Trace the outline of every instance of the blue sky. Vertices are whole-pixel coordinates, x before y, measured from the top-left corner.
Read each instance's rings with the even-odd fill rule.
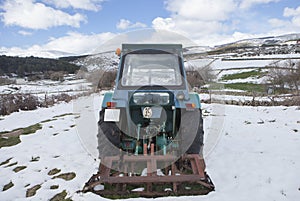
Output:
[[[296,0],[0,0],[0,52],[13,55],[22,55],[31,54],[36,55],[43,50],[53,50],[75,54],[85,54],[90,53],[101,44],[108,40],[126,32],[148,28],[156,30],[166,30],[178,33],[192,40],[199,45],[212,46],[247,38],[286,34],[291,33],[300,33],[300,1]]]

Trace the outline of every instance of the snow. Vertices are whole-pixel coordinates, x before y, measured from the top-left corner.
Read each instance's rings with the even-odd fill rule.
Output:
[[[110,52],[105,52],[97,54],[92,55],[82,58],[79,59],[74,62],[76,65],[83,66],[90,72],[101,69],[104,70],[108,71],[111,70],[115,70],[118,66],[119,61],[119,57],[115,54],[116,53],[112,51]]]
[[[212,174],[213,179],[217,187],[216,192],[212,193],[206,197],[210,200],[221,200],[220,195],[225,200],[299,200],[300,196],[299,187],[299,183],[296,178],[300,176],[297,170],[300,168],[299,153],[299,142],[300,138],[299,133],[295,133],[293,129],[299,129],[300,125],[296,123],[300,116],[300,111],[295,107],[271,107],[267,108],[263,107],[248,107],[226,106],[226,112],[225,123],[223,127],[222,139],[219,142],[216,148],[206,159],[208,172]]]
[[[203,108],[205,136],[205,145],[204,154],[207,166],[207,170],[217,189],[205,196],[189,196],[157,198],[156,200],[208,200],[212,201],[237,200],[300,200],[300,184],[298,178],[300,178],[300,154],[299,150],[300,136],[300,109],[296,107],[253,107],[212,104],[202,104]],[[97,142],[96,138],[98,114],[103,95],[93,95],[89,97],[83,97],[70,103],[62,103],[49,108],[43,108],[33,111],[22,111],[0,118],[0,131],[11,130],[15,128],[24,127],[44,121],[43,128],[34,134],[21,136],[21,143],[15,146],[0,148],[0,163],[12,157],[9,163],[19,162],[11,167],[5,167],[9,164],[0,166],[0,189],[12,180],[14,186],[6,191],[0,191],[0,200],[43,200],[52,198],[56,194],[65,190],[73,200],[107,200],[91,193],[76,193],[77,190],[81,190],[84,184],[97,170],[99,163],[96,150]],[[47,173],[54,168],[61,169],[61,173],[75,172],[76,176],[73,180],[67,181],[58,178],[54,179]],[[25,198],[27,188],[41,183],[41,187],[33,197]],[[16,173],[12,171],[16,166],[26,165],[26,169]],[[51,190],[51,185],[59,185],[59,189]],[[144,198],[136,198],[128,200],[153,200]],[[35,157],[40,157],[38,161],[30,162]]]
[[[57,81],[45,80],[27,82],[20,84],[16,84],[4,85],[0,86],[0,94],[22,93],[27,94],[37,94],[41,95],[50,94],[55,94],[66,93],[73,94],[80,93],[84,91],[87,91],[92,88],[90,83],[89,83],[84,79],[78,79],[74,80],[66,80],[62,82]]]
[[[188,62],[194,65],[194,66],[200,67],[204,67],[209,64],[210,64],[211,68],[215,70],[238,69],[241,68],[255,68],[264,67],[272,64],[278,60],[269,59],[271,60],[260,60],[258,57],[257,60],[224,60],[221,58],[218,59],[202,59],[192,60]]]
[[[82,130],[75,128],[79,125],[82,126],[80,119],[85,117],[75,111],[82,109],[74,103],[63,103],[50,108],[42,108],[34,111],[30,111],[14,113],[8,116],[2,117],[0,131],[7,131],[16,128],[29,126],[44,121],[42,129],[31,135],[20,135],[21,143],[12,147],[5,147],[0,149],[1,154],[0,161],[2,162],[12,157],[10,164],[15,162],[19,163],[11,167],[0,166],[0,188],[11,181],[14,183],[14,187],[6,191],[0,193],[0,200],[25,200],[26,189],[38,184],[42,186],[34,197],[34,199],[39,200],[49,199],[67,187],[67,192],[71,195],[83,187],[84,181],[97,171],[99,161],[96,160],[97,156],[92,156],[82,143],[79,131]],[[58,178],[52,179],[47,173],[54,168],[61,169],[61,173],[75,172],[76,176],[72,181],[66,181]],[[17,166],[26,166],[27,168],[17,173],[11,171]],[[54,190],[50,190],[50,185],[59,185],[59,189]],[[79,104],[86,101],[90,98],[82,98],[77,100]],[[102,97],[95,97],[95,102],[100,102]],[[39,157],[39,161],[30,162],[35,157]],[[94,135],[94,133],[85,133],[85,135]],[[92,110],[92,115],[95,117],[94,110]],[[94,123],[96,128],[96,118]]]

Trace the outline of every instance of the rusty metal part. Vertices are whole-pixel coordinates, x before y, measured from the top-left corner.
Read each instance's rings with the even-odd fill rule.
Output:
[[[203,158],[197,154],[188,154],[181,157],[180,159],[163,169],[165,175],[157,175],[158,163],[167,163],[176,160],[175,156],[169,155],[131,155],[105,157],[101,163],[100,162],[99,172],[91,177],[89,181],[85,185],[81,192],[92,192],[105,197],[118,197],[123,198],[139,196],[146,197],[158,197],[172,195],[202,195],[214,190],[214,185],[205,171],[205,163]],[[142,176],[135,174],[136,169],[140,164],[144,164],[147,169],[147,175]],[[98,185],[104,185],[105,190],[97,190],[93,189]],[[122,164],[117,172],[113,167],[114,164],[120,164],[120,160]],[[143,191],[134,192],[132,189],[140,187],[144,187]]]

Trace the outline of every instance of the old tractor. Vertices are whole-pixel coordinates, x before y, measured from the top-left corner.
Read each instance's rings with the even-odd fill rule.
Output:
[[[203,157],[203,123],[200,100],[198,94],[189,92],[189,87],[186,77],[183,56],[182,45],[176,44],[122,44],[122,50],[117,51],[120,57],[119,67],[114,90],[105,94],[103,100],[98,125],[98,142],[99,156],[101,160],[98,173],[92,176],[83,189],[84,192],[93,192],[105,197],[118,198],[141,196],[146,197],[155,197],[173,195],[195,195],[206,194],[215,189],[210,177],[205,173],[205,163]]]

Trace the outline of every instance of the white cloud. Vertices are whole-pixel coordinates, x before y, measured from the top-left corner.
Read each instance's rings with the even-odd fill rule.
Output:
[[[162,29],[171,30],[175,28],[175,23],[173,19],[171,18],[164,18],[158,17],[156,18],[152,21],[152,25],[154,29]]]
[[[233,0],[179,0],[168,0],[166,3],[166,8],[173,13],[173,17],[176,16],[180,16],[181,18],[190,19],[195,19],[205,21],[216,21],[214,20],[221,21],[226,20],[230,14],[234,11],[237,5],[235,1]]]
[[[286,7],[284,10],[283,16],[285,17],[289,17],[300,16],[300,6],[295,9],[293,8]]]
[[[240,8],[243,9],[247,9],[255,5],[262,4],[266,4],[276,2],[282,1],[280,0],[242,0],[240,4]]]
[[[105,33],[86,35],[88,34],[83,34],[75,32],[69,32],[66,36],[58,38],[52,38],[47,44],[43,46],[44,49],[51,50],[55,50],[77,54],[89,54],[91,53],[98,47],[103,43],[115,36],[115,34],[109,32]]]
[[[32,35],[32,32],[24,31],[25,30],[21,30],[17,32],[19,33],[19,34],[24,36],[28,36]]]
[[[272,18],[268,20],[269,24],[273,27],[285,27],[289,22],[285,20],[274,18]]]
[[[155,18],[152,22],[152,27],[156,29],[163,29],[176,32],[185,36],[193,40],[203,41],[198,39],[204,38],[206,39],[205,44],[209,44],[211,40],[207,40],[208,37],[217,33],[227,32],[228,28],[227,20],[230,20],[231,15],[232,15],[237,7],[237,3],[233,0],[213,0],[215,1],[207,0],[167,0],[166,3],[166,9],[171,12],[171,16],[168,18],[163,18],[159,17]]]
[[[59,10],[56,10],[41,3],[36,3],[32,0],[9,0],[11,1],[6,0],[1,7],[4,12],[0,13],[1,19],[5,25],[9,26],[14,25],[32,29],[46,29],[52,27],[66,25],[66,26],[79,27],[81,22],[86,22],[86,17],[82,15],[77,13],[73,15],[67,13]]]
[[[123,30],[137,28],[145,28],[148,26],[140,22],[133,23],[130,21],[125,19],[121,19],[117,24],[117,26],[116,24],[117,29]]]
[[[296,24],[300,25],[300,13],[300,7],[296,9],[286,9],[285,15],[292,17],[291,21],[271,19],[257,19],[255,13],[251,8],[256,5],[269,4],[281,1],[283,0],[200,0],[166,0],[165,3],[166,9],[171,12],[170,17],[165,18],[157,17],[152,22],[152,27],[156,29],[164,29],[182,34],[201,45],[208,45],[212,46],[243,39],[250,37],[259,37],[269,35],[274,35],[283,34],[295,30]],[[280,23],[280,25],[275,26],[276,23]],[[248,34],[246,30],[250,30]]]
[[[101,9],[101,7],[100,3],[101,3],[105,0],[42,0],[46,3],[48,3],[54,5],[58,8],[66,8],[71,7],[77,9],[89,10],[93,11],[97,11]]]
[[[287,8],[289,7],[284,8],[283,15],[284,18],[283,19],[273,18],[269,20],[269,24],[275,29],[272,31],[276,31],[276,33],[284,34],[282,33],[300,32],[300,6],[296,8]]]
[[[16,55],[29,56],[33,55],[34,56],[49,57],[49,55],[45,54],[48,51],[55,51],[67,53],[71,55],[79,55],[90,54],[95,53],[95,49],[99,48],[102,44],[115,36],[115,34],[108,32],[107,33],[93,34],[88,35],[75,32],[70,32],[65,36],[57,38],[51,38],[48,43],[41,45],[34,45],[30,47],[26,48],[14,47],[8,48],[4,47],[0,47],[0,51],[6,52],[6,54],[14,56]],[[57,56],[56,54],[53,56]]]

